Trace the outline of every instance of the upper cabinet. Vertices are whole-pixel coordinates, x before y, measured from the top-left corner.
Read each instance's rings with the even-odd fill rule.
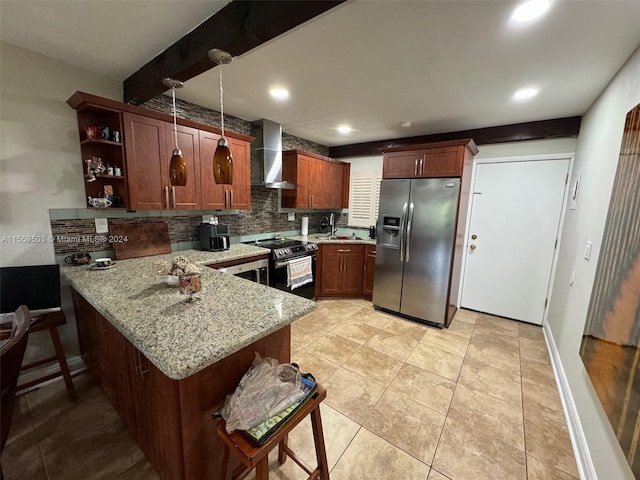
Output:
[[[225,132],[233,155],[234,163],[234,185],[217,185],[213,177],[212,159],[220,136],[219,129],[183,119],[177,119],[178,144],[187,165],[187,186],[171,186],[169,179],[169,163],[175,144],[173,120],[169,115],[80,92],[76,92],[67,102],[73,108],[77,110],[86,191],[88,196],[103,196],[107,186],[120,200],[120,206],[130,210],[249,209],[251,205],[250,196],[250,143],[253,138],[231,132]],[[103,164],[112,166],[120,175],[109,175],[106,169],[104,174],[90,175],[85,160],[93,157],[101,158]],[[111,139],[87,138],[87,127],[107,127]],[[97,128],[97,132],[104,132],[104,128]]]
[[[338,161],[319,155],[299,150],[291,150],[283,152],[283,180],[296,184],[295,190],[282,190],[282,206],[286,208],[311,209],[337,209],[348,208],[350,164]]]
[[[203,209],[249,209],[251,205],[250,164],[250,146],[248,142],[232,138],[227,138],[233,158],[233,185],[219,185],[215,183],[213,171],[213,158],[220,135],[205,131],[200,131],[200,142],[199,146],[200,158],[200,172],[202,183],[201,203]]]
[[[475,143],[470,139],[451,141],[392,148],[383,150],[383,179],[406,178],[447,177],[462,177],[464,165],[478,153]]]

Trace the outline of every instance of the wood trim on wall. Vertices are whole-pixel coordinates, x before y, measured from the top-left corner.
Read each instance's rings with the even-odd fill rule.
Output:
[[[360,143],[330,147],[329,156],[333,158],[339,158],[363,156],[380,155],[382,149],[386,149],[427,143],[457,140],[468,138],[473,139],[476,145],[503,143],[519,141],[574,137],[578,136],[582,117],[575,116],[562,118],[536,121],[453,132],[442,133]]]

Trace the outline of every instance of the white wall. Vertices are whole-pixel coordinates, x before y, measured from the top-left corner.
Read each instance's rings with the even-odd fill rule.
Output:
[[[563,228],[558,265],[547,320],[557,347],[584,432],[598,478],[630,479],[634,478],[618,444],[613,431],[597,397],[579,355],[579,350],[592,290],[619,153],[626,113],[640,102],[640,49],[638,49],[614,78],[583,118],[575,156],[574,171],[582,171],[582,181],[576,210],[567,210]],[[593,241],[593,247],[590,262],[583,258],[585,241]],[[574,286],[569,286],[568,281],[572,270],[576,272]]]
[[[84,208],[85,202],[76,114],[65,102],[77,90],[116,99],[122,99],[122,86],[120,82],[2,42],[0,53],[2,64],[0,88],[0,234],[6,239],[0,246],[0,266],[13,266],[55,263],[53,242],[23,244],[9,242],[12,236],[34,235],[47,237],[51,234],[48,208]]]
[[[76,112],[66,104],[66,100],[77,90],[115,99],[122,99],[122,86],[120,82],[2,42],[0,49],[2,64],[0,83],[0,240],[0,266],[17,266],[55,263],[53,243],[48,239],[50,233],[49,208],[82,208],[86,205],[84,191]],[[77,353],[77,339],[69,297],[64,295],[63,304],[69,323],[60,330],[66,356]],[[26,357],[28,361],[53,353],[46,331],[30,337]],[[41,236],[48,240],[43,243],[11,243],[12,236]]]

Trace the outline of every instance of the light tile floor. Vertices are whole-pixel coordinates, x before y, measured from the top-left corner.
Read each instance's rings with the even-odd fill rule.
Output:
[[[321,409],[331,480],[397,480],[490,479],[569,480],[579,477],[541,328],[469,311],[458,311],[449,330],[439,330],[376,311],[364,300],[319,301],[317,310],[292,324],[292,359],[326,386],[329,394]],[[6,480],[27,478],[48,480],[87,479],[145,480],[157,478],[101,391],[82,374],[75,381],[81,398],[75,405],[68,402],[61,381],[20,397],[9,440],[2,459]],[[311,465],[315,462],[310,421],[305,421],[290,434],[290,447]],[[271,478],[290,480],[305,478],[302,471],[291,461],[280,467],[275,454],[270,457]]]

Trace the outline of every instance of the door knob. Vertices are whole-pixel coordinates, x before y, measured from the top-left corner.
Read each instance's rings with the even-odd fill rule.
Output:
[[[470,248],[471,250],[475,250],[476,249],[476,245],[472,244],[471,243]]]
[[[477,239],[477,235],[474,234],[470,237],[474,240]]]

